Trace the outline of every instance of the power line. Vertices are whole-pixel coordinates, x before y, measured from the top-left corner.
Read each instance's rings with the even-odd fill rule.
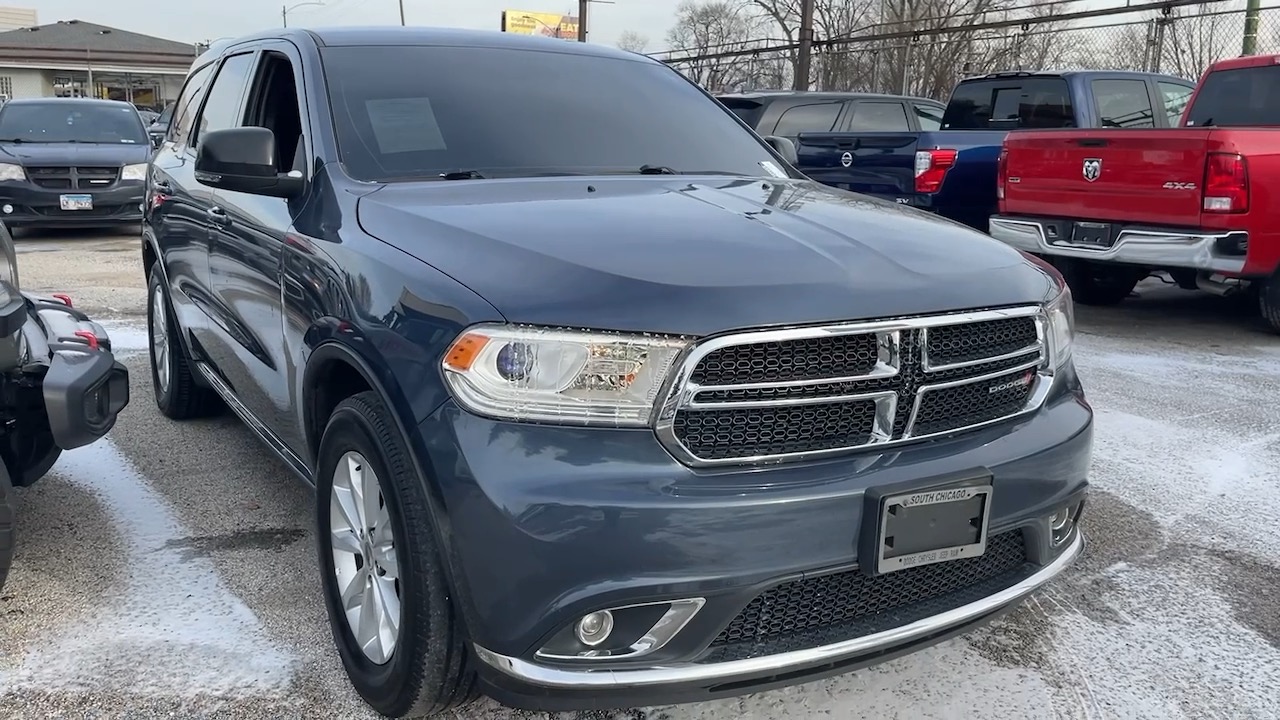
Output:
[[[851,37],[823,39],[813,41],[812,46],[816,48],[828,48],[850,45],[878,40],[911,39],[949,34],[961,29],[969,31],[1006,28],[1048,22],[1067,22],[1076,20],[1127,14],[1149,10],[1160,10],[1167,14],[1175,8],[1193,5],[1205,5],[1221,3],[1228,0],[1164,0],[1160,2],[1065,13],[1044,17],[1023,17],[963,24],[960,29],[953,25],[939,27],[904,30]],[[799,42],[783,42],[762,47],[708,53],[704,51],[673,50],[664,58],[654,56],[662,62],[670,64],[700,60],[724,59],[753,56],[763,52],[779,52],[799,50]],[[1051,0],[1014,9],[1023,10],[1060,4],[1071,0]],[[742,45],[753,42],[777,42],[776,39],[760,39],[735,43],[725,43],[721,45]],[[888,23],[882,25],[901,25],[907,22],[924,22],[923,18],[911,21]],[[670,55],[676,52],[685,52],[682,56]]]

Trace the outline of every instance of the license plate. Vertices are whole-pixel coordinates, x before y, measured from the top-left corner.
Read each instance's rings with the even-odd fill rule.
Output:
[[[1072,235],[1072,244],[1103,248],[1110,248],[1114,243],[1113,226],[1107,223],[1077,222],[1073,224]]]
[[[73,195],[60,195],[60,208],[64,211],[93,210],[93,199],[91,195],[85,194],[77,194]]]
[[[884,574],[931,564],[981,556],[985,552],[992,490],[991,477],[987,476],[878,496],[875,503],[878,512],[874,538],[872,552],[873,564],[861,563],[865,567],[871,565],[872,574]]]

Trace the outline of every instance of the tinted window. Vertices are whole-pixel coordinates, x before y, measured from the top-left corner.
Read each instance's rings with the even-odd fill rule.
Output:
[[[1074,114],[1068,83],[1060,77],[1041,77],[1037,78],[997,78],[963,82],[955,90],[946,108],[943,119],[943,129],[1044,128],[1074,127]]]
[[[0,112],[0,140],[41,143],[71,142],[117,144],[135,144],[148,142],[144,126],[135,108],[126,104],[107,104],[69,100],[51,100],[46,102],[5,104]]]
[[[720,101],[730,110],[740,117],[743,121],[754,129],[758,129],[758,123],[762,114],[763,104],[757,101],[740,98],[719,98]]]
[[[793,137],[804,132],[828,132],[832,130],[842,108],[842,102],[829,102],[795,106],[785,111],[776,124],[774,135]]]
[[[490,176],[525,176],[552,173],[635,173],[644,165],[666,166],[681,172],[708,172],[759,176],[766,173],[761,164],[775,159],[755,135],[742,128],[725,109],[670,67],[649,60],[593,57],[570,52],[454,47],[372,46],[323,48],[322,53],[341,159],[348,173],[362,180],[434,177],[446,171],[471,170]]]
[[[1280,64],[1255,67],[1216,71],[1211,73],[1205,78],[1188,115],[1188,124],[1196,126],[1269,126],[1280,125]]]
[[[1193,86],[1163,82],[1159,82],[1158,86],[1161,93],[1163,105],[1168,117],[1169,126],[1177,126],[1193,91]]]
[[[920,126],[922,131],[936,131],[941,129],[943,114],[943,108],[938,106],[931,105],[913,104],[912,106],[917,120]]]
[[[206,132],[240,126],[243,116],[243,107],[242,98],[244,89],[253,66],[253,53],[245,53],[227,58],[219,71],[208,92],[200,117],[198,127],[191,139],[191,143],[198,143],[200,137]]]
[[[1093,92],[1099,115],[1100,127],[1127,128],[1151,128],[1155,126],[1152,106],[1146,82],[1141,80],[1094,80],[1092,84]]]
[[[186,83],[178,101],[173,105],[175,118],[169,127],[168,140],[179,146],[184,144],[190,132],[195,115],[205,94],[208,80],[215,66],[214,64],[209,64],[192,73]]]
[[[175,104],[176,103],[171,103],[166,105],[162,112],[158,116],[155,121],[162,124],[166,124],[171,120]]]
[[[909,130],[908,120],[903,104],[895,102],[860,102],[855,105],[849,126],[852,131],[866,131],[870,132],[883,131],[904,132]]]

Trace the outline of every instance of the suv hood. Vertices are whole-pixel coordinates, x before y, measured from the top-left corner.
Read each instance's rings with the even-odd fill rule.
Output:
[[[126,143],[103,144],[93,143],[0,143],[0,162],[17,164],[70,165],[99,165],[106,166],[145,163],[149,160],[152,148],[149,143],[130,144]]]
[[[701,336],[730,329],[898,316],[1045,301],[1055,290],[1054,281],[1015,250],[974,230],[923,212],[808,182],[656,177],[476,180],[388,185],[359,199],[358,220],[367,232],[455,278],[489,301],[509,322]]]

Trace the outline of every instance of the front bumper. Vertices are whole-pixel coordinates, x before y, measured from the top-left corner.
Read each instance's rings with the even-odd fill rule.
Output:
[[[1248,233],[1243,231],[1194,230],[1123,224],[1112,247],[1104,249],[1069,244],[1071,219],[993,215],[990,219],[989,235],[1019,250],[1033,253],[1160,268],[1186,268],[1233,275],[1240,274],[1245,268]],[[1049,239],[1051,230],[1055,239]]]
[[[1064,551],[1034,574],[1001,591],[966,605],[890,630],[817,647],[776,654],[715,663],[687,663],[645,668],[600,669],[552,667],[498,654],[476,646],[477,656],[487,669],[486,685],[496,698],[512,706],[547,710],[626,707],[702,701],[768,690],[846,673],[908,654],[968,632],[1010,611],[1017,603],[1062,573],[1081,555],[1086,543],[1079,529]]]
[[[119,180],[109,187],[102,189],[52,189],[25,182],[0,182],[0,220],[12,228],[42,228],[79,227],[142,222],[145,182]],[[61,195],[91,195],[93,200],[92,210],[61,210],[60,199]]]
[[[31,357],[37,361],[31,368],[48,363],[40,383],[48,429],[58,449],[69,450],[91,444],[106,435],[114,427],[117,417],[129,403],[129,380],[127,368],[113,357],[109,337],[102,327],[60,299],[27,294],[28,318],[23,332]]]
[[[1063,372],[1040,410],[1017,419],[943,439],[836,459],[748,469],[694,470],[674,461],[649,430],[602,430],[501,422],[473,416],[449,403],[422,423],[418,437],[447,513],[449,557],[456,590],[488,693],[510,706],[549,710],[631,707],[742,694],[844,672],[941,641],[992,618],[1065,569],[1084,546],[1079,534],[1055,548],[1047,540],[1048,515],[1085,498],[1092,443],[1092,414],[1073,371]],[[781,586],[850,574],[857,570],[865,496],[877,487],[985,470],[994,477],[989,537],[1016,535],[1026,558],[1017,572],[945,597],[946,602],[886,613],[903,621],[885,625],[884,612],[854,634],[846,625],[729,646],[719,640],[755,600]],[[581,616],[599,610],[672,603],[686,598],[703,601],[696,613],[649,652],[613,658],[571,658],[547,652]]]

